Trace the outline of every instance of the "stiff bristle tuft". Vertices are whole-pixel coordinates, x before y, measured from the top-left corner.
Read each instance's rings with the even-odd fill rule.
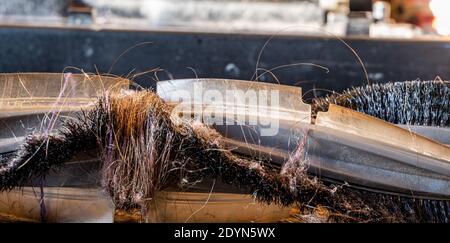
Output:
[[[352,109],[384,120],[396,124],[400,124],[447,127],[450,126],[450,121],[449,117],[450,111],[450,81],[408,81],[406,82],[400,82],[368,85],[349,89],[340,94],[333,94],[322,98],[314,99],[312,108],[314,117],[321,111],[327,111],[329,104],[334,104]]]
[[[0,160],[0,191],[8,190],[17,187],[28,185],[34,180],[44,178],[47,174],[61,166],[66,161],[70,159],[77,153],[85,152],[96,147],[97,141],[95,135],[89,129],[91,124],[86,124],[84,118],[83,120],[80,115],[80,119],[76,121],[67,121],[59,130],[59,134],[34,134],[27,137],[22,147],[18,152],[9,154]]]

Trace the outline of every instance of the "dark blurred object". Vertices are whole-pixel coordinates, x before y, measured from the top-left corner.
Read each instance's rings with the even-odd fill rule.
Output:
[[[349,9],[347,29],[347,35],[369,35],[370,31],[370,26],[372,22],[372,17],[371,13],[372,9],[372,0],[349,0]]]
[[[372,10],[372,0],[350,0],[349,3],[349,10],[352,12],[371,12]]]

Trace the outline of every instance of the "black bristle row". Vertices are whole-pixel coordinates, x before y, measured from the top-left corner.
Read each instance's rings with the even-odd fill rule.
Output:
[[[333,94],[326,97],[313,100],[313,115],[320,111],[326,111],[330,103],[349,108],[384,120],[392,123],[399,124],[448,127],[450,123],[449,115],[450,111],[450,82],[446,81],[408,81],[404,82],[400,82],[368,85],[349,89],[340,94]]]
[[[337,95],[337,93],[313,100],[312,108],[313,118],[320,112],[327,111],[329,104],[334,104],[348,108],[376,117],[395,124],[450,127],[450,81],[411,81],[368,85],[349,89]],[[356,198],[363,199],[362,203],[368,205],[372,208],[372,219],[378,218],[382,221],[403,222],[443,222],[448,223],[450,219],[450,200],[432,200],[408,198],[355,190],[346,189],[340,195],[346,196],[345,200],[350,200],[354,194]]]
[[[49,172],[58,168],[65,162],[70,159],[78,152],[84,152],[97,147],[97,137],[90,131],[91,126],[81,120],[78,121],[68,121],[59,130],[59,134],[39,134],[29,135],[20,150],[3,157],[0,161],[0,191],[9,190],[16,187],[21,187],[29,184],[33,181],[40,178],[43,179]]]

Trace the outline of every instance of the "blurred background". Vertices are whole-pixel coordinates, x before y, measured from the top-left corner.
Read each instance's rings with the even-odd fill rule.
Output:
[[[142,0],[5,0],[0,3],[0,12],[3,23],[18,23],[58,25],[83,25],[87,24],[105,28],[151,29],[168,27],[183,29],[191,29],[241,31],[278,31],[290,26],[293,28],[284,31],[303,33],[314,32],[321,28],[337,35],[367,34],[374,37],[383,36],[405,38],[420,35],[450,35],[449,19],[447,12],[450,11],[450,2],[445,0],[285,0]]]
[[[362,0],[1,0],[0,5],[0,72],[51,72],[76,71],[108,73],[132,78],[145,87],[154,87],[156,80],[199,77],[231,78],[248,80],[255,77],[255,70],[270,70],[274,71],[260,76],[258,80],[301,86],[306,90],[314,91],[307,95],[322,96],[331,90],[340,91],[351,86],[372,82],[399,81],[421,79],[449,78],[450,71],[450,0],[389,0],[384,1]]]

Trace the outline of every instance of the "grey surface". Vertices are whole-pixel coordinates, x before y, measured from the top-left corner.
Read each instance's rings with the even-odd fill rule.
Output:
[[[411,125],[399,125],[399,127],[401,127],[405,129],[421,135],[427,137],[444,144],[450,145],[450,128],[444,127],[419,126]]]
[[[101,26],[108,25],[127,27],[146,28],[153,26],[169,26],[223,29],[233,30],[238,29],[255,30],[259,29],[266,30],[278,30],[290,25],[305,25],[318,27],[322,24],[323,13],[316,0],[279,1],[257,0],[250,1],[244,0],[219,1],[215,0],[129,0],[125,1],[119,0],[78,0],[94,8],[94,23]],[[67,20],[57,17],[67,17],[66,6],[69,1],[57,0],[5,0],[0,2],[0,21],[10,21],[13,16],[15,22],[28,21],[38,21],[46,20],[50,23],[63,23]],[[69,23],[81,23],[82,21],[73,21],[69,18]],[[307,28],[300,31],[309,32],[312,31]]]
[[[63,0],[2,0],[0,3],[0,16],[9,16],[18,15],[27,16],[31,18],[34,16],[42,16],[40,17],[47,16],[45,17],[52,16],[59,16],[63,14],[65,6],[67,1]]]
[[[247,29],[251,30],[260,29],[280,29],[290,25],[300,24],[304,25],[319,26],[321,25],[323,14],[316,1],[250,1],[234,0],[228,1],[206,0],[188,0],[184,1],[172,0],[152,0],[148,1],[136,0],[127,1],[95,0],[86,0],[84,1],[97,9],[98,21],[102,23],[111,23],[118,24],[127,23],[127,19],[138,19],[145,20],[147,25],[170,26],[184,26],[208,28],[233,29]]]

